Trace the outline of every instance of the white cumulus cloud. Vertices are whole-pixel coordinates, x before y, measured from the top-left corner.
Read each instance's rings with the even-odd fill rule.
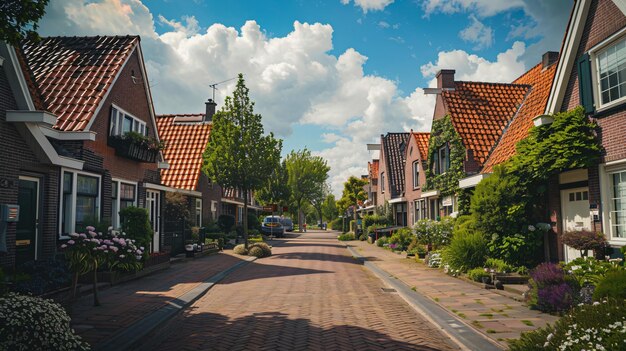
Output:
[[[380,11],[385,9],[389,5],[395,1],[393,0],[354,0],[354,5],[360,7],[365,14],[369,11]],[[346,5],[349,4],[351,0],[340,0],[342,4]]]
[[[471,42],[475,44],[474,50],[479,50],[487,48],[492,45],[494,40],[493,35],[493,30],[491,27],[487,26],[477,19],[475,16],[471,15],[470,17],[471,23],[468,27],[462,30],[458,35],[465,41]]]

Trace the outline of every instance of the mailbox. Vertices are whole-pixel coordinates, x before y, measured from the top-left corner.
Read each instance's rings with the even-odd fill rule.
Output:
[[[19,205],[15,205],[4,204],[0,205],[0,221],[3,222],[18,222],[19,220]]]

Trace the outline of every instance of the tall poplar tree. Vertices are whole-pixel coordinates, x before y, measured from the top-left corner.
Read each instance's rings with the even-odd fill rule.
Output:
[[[239,74],[238,81],[232,96],[226,97],[223,109],[214,115],[212,128],[208,145],[204,153],[203,170],[212,181],[224,187],[240,188],[243,194],[244,202],[243,226],[245,246],[248,247],[248,196],[261,188],[280,166],[280,155],[282,147],[282,140],[274,138],[272,133],[266,135],[261,121],[262,115],[254,113],[254,103],[248,96],[249,90],[245,85],[243,75]]]

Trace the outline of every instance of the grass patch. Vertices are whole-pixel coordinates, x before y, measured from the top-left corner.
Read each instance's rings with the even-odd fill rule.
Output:
[[[466,315],[463,313],[457,313],[458,316],[464,319],[467,319]]]
[[[485,331],[489,334],[493,334],[497,332],[496,331],[492,329],[488,329]]]
[[[506,313],[502,313],[501,315],[508,318],[509,317],[511,317]]]
[[[483,313],[481,314],[480,315],[480,316],[487,317],[487,318],[492,319],[493,318],[493,314],[489,313]]]
[[[484,303],[480,300],[482,299],[475,299],[475,301],[477,304],[484,305]]]
[[[498,313],[501,313],[505,311],[503,309],[499,309],[491,308],[491,311]]]
[[[416,291],[416,286],[414,286],[410,289],[413,291]]]
[[[455,309],[451,309],[451,310],[453,313],[457,313],[459,311]]]
[[[522,323],[528,326],[534,326],[534,323],[532,321],[528,320],[521,320]]]
[[[433,298],[434,301],[438,302],[441,300],[437,297]]]
[[[480,329],[484,328],[484,326],[479,322],[474,320],[471,324],[476,327]]]

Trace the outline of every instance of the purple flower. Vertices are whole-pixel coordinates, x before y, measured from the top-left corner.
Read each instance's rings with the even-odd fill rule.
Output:
[[[530,276],[540,289],[541,287],[552,285],[557,285],[563,283],[565,280],[565,273],[561,267],[553,263],[542,263],[530,272]]]
[[[61,247],[62,248],[67,248],[67,245],[66,244],[62,244]]]
[[[95,227],[91,226],[87,226],[86,229],[89,231],[95,231]]]
[[[98,234],[97,233],[93,231],[90,231],[88,232],[91,237],[96,237]]]
[[[71,245],[75,244],[75,241],[73,240],[68,240],[67,244]]]
[[[69,234],[70,236],[75,238],[79,236],[79,234],[75,233],[71,233]]]
[[[570,285],[566,283],[562,283],[560,284],[547,286],[538,290],[538,298],[537,303],[540,310],[545,311],[564,311],[569,310],[574,303],[574,292]]]

